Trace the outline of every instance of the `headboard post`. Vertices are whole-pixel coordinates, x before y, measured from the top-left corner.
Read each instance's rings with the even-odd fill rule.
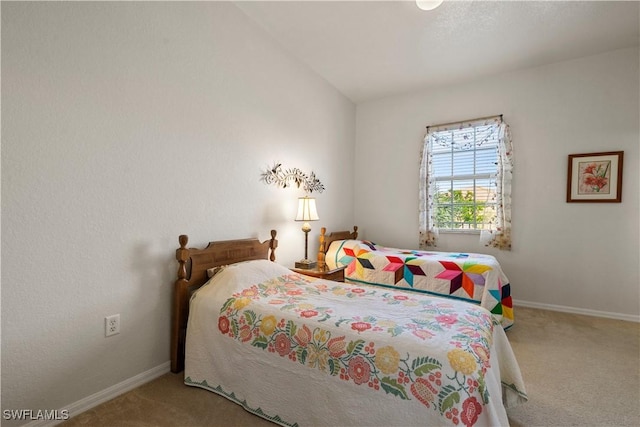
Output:
[[[317,268],[321,270],[325,268],[326,263],[325,262],[325,256],[326,252],[325,245],[325,241],[326,227],[322,227],[319,239],[320,242],[317,257]]]
[[[188,258],[188,254],[189,252],[186,246],[188,243],[188,235],[179,235],[179,241],[180,247],[176,251],[176,258],[179,262],[179,266],[177,274],[178,279],[186,279],[186,262]]]
[[[175,283],[174,289],[172,317],[171,352],[171,372],[181,372],[184,368],[184,345],[185,335],[183,332],[182,324],[185,317],[186,304],[188,303],[187,292],[188,287],[186,263],[189,258],[189,249],[187,249],[188,239],[188,235],[180,235],[178,239],[180,246],[176,251],[176,258],[179,264],[177,274],[177,279]]]
[[[276,234],[277,234],[276,230],[271,230],[271,238],[269,246],[270,250],[270,258],[269,256],[270,261],[274,262],[275,260],[275,250],[278,246],[278,242],[276,238]]]

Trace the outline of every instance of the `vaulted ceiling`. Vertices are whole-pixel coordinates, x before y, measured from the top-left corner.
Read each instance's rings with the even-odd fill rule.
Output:
[[[286,49],[356,103],[433,86],[464,81],[481,77],[639,45],[640,2],[634,1],[465,1],[447,0],[434,11],[421,11],[413,1],[302,1],[236,1],[236,5],[247,15],[261,26]]]

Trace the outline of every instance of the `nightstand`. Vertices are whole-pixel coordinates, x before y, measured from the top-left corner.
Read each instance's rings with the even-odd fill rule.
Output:
[[[340,282],[344,282],[344,271],[347,266],[343,266],[331,270],[326,267],[322,269],[315,268],[311,269],[291,268],[291,270],[295,272],[300,274],[318,278]]]

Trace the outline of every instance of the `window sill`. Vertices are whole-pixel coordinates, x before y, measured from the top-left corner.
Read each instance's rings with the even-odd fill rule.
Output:
[[[482,230],[466,230],[446,229],[440,229],[437,231],[441,234],[461,234],[476,235],[480,235],[481,231]]]

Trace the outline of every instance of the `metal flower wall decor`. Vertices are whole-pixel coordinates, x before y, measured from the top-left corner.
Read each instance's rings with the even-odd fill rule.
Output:
[[[293,184],[295,184],[298,188],[302,187],[306,193],[311,193],[314,191],[320,193],[325,189],[324,186],[316,176],[314,172],[311,172],[309,176],[297,168],[287,169],[283,169],[281,164],[277,163],[271,168],[263,172],[260,179],[267,184],[274,184],[281,188],[286,188]]]

